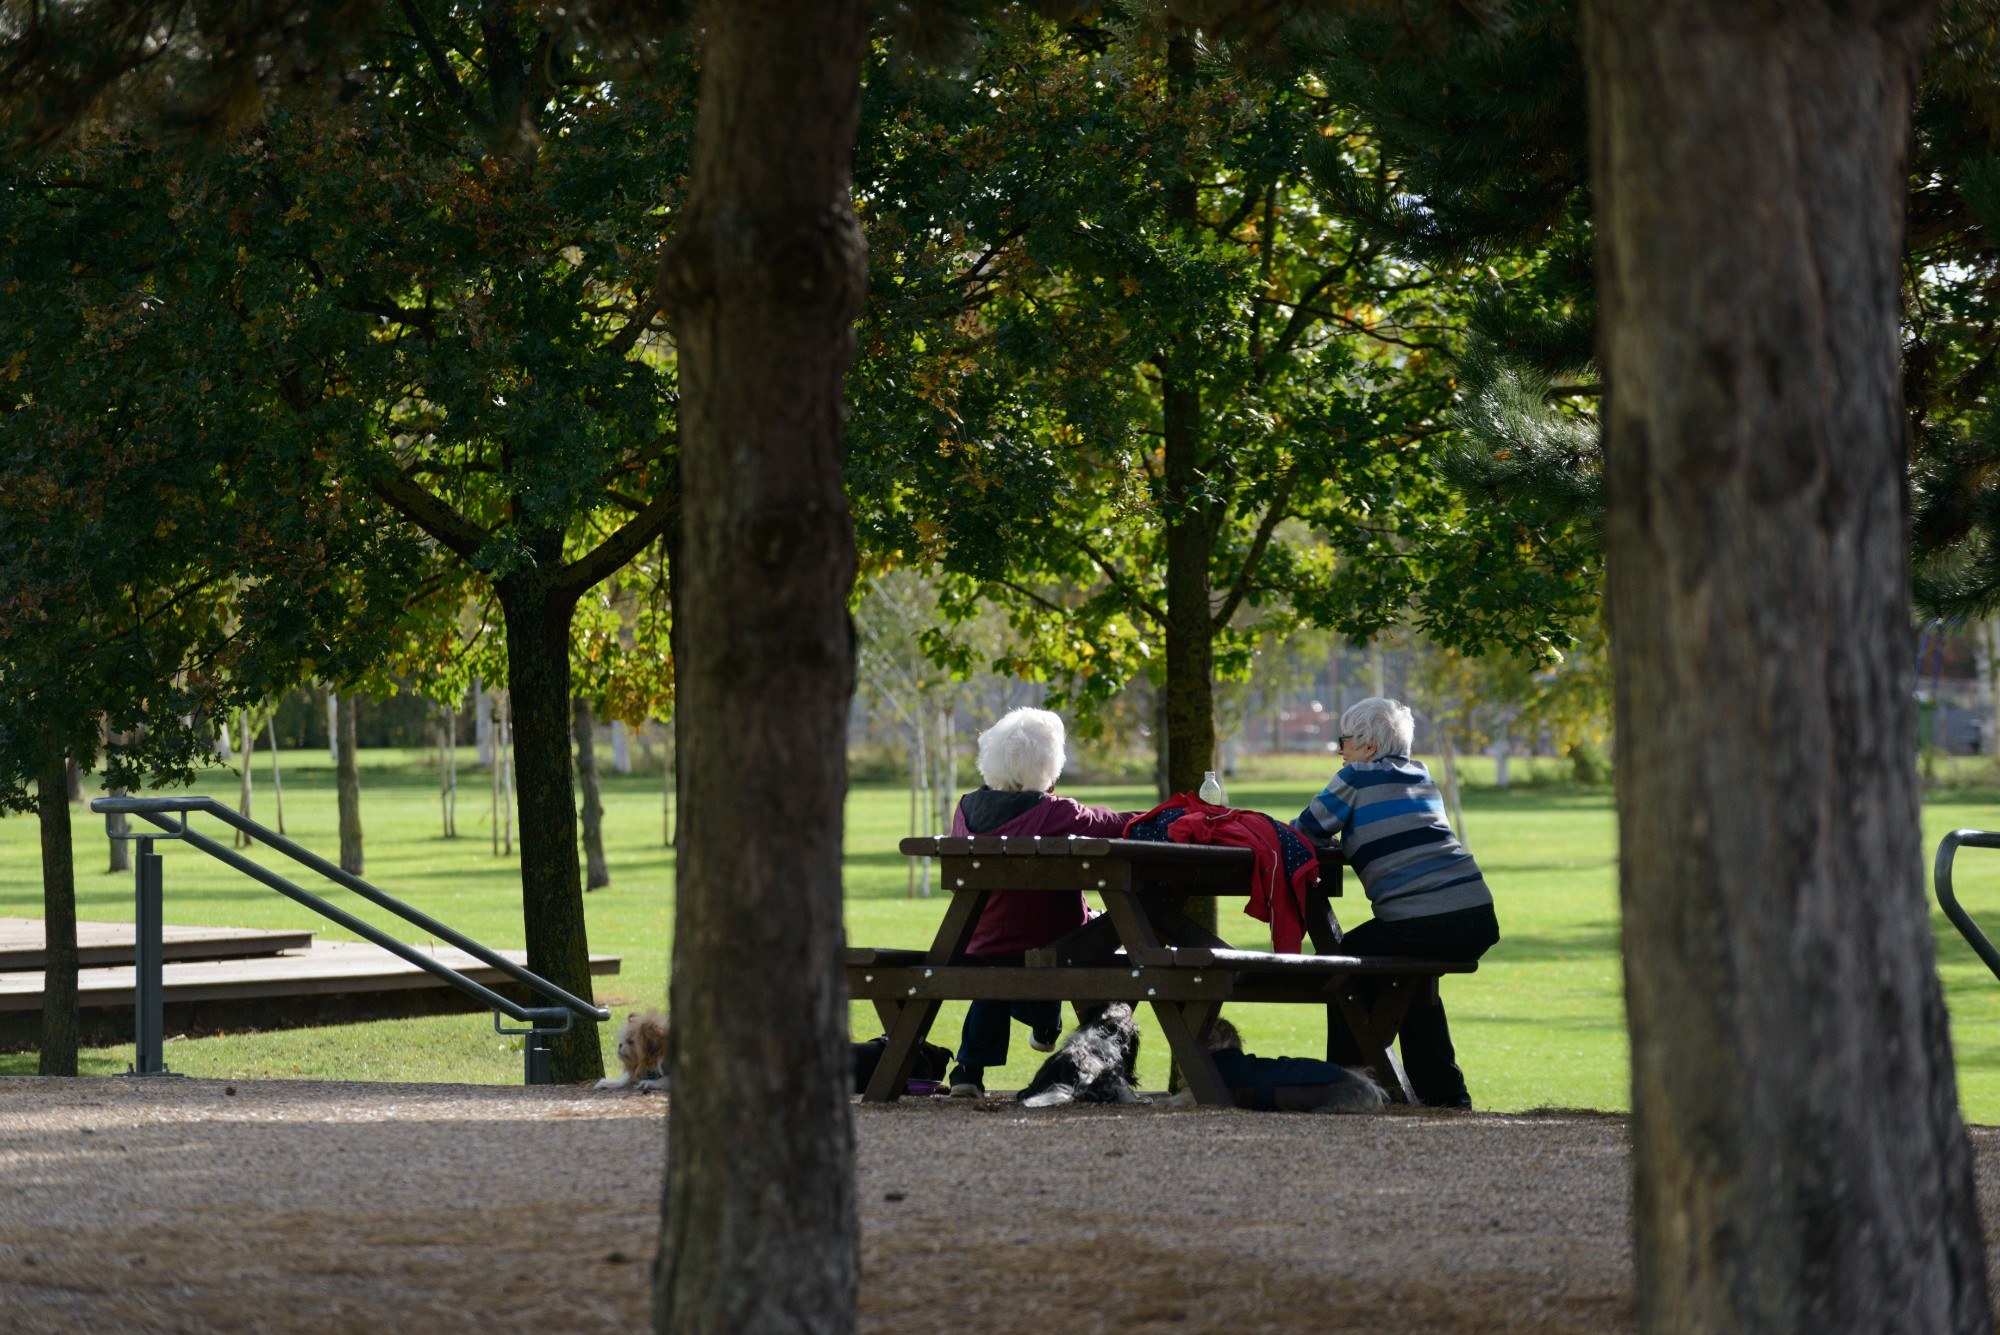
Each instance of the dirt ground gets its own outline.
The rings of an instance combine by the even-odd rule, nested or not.
[[[858,1110],[864,1330],[1213,1331],[1604,1332],[1632,1328],[1625,1123],[1589,1113],[1522,1116],[1405,1112],[1351,1118],[1141,1109],[1038,1110],[934,1101]],[[218,1081],[0,1080],[0,1329],[9,1332],[454,1332],[458,1335],[634,1331],[646,1325],[663,1156],[665,1098],[561,1089]],[[1987,1218],[2000,1217],[2000,1131],[1974,1130]]]

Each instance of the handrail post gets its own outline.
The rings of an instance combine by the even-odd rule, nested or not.
[[[171,1074],[164,1065],[163,944],[163,858],[154,851],[154,839],[141,837],[135,867],[135,1063],[130,1074],[146,1076]]]
[[[553,1054],[548,1032],[538,1028],[532,1028],[525,1034],[525,1067],[524,1080],[527,1085],[547,1085],[554,1084],[552,1062]]]

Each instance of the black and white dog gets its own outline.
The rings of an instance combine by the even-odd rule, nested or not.
[[[1083,1013],[1079,1026],[1045,1062],[1027,1087],[1016,1098],[1027,1107],[1050,1107],[1073,1103],[1130,1103],[1145,1101],[1134,1090],[1139,1033],[1130,1004],[1118,1002],[1102,1004]]]

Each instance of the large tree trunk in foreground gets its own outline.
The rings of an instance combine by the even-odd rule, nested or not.
[[[685,541],[677,708],[683,801],[671,995],[677,1042],[656,1316],[662,1332],[845,1332],[855,1327],[858,1268],[841,880],[845,728],[852,687],[852,633],[845,607],[857,560],[841,475],[842,385],[865,280],[865,251],[849,198],[867,7],[858,0],[739,0],[707,7],[690,204],[668,268],[681,369]],[[771,794],[783,789],[784,838],[770,836]]]
[[[1642,1328],[1659,1332],[1984,1331],[1989,1322],[1980,1229],[1925,901],[1908,669],[1905,448],[1898,382],[1898,274],[1909,106],[1926,25],[1922,5],[1591,0],[1585,39],[1591,80],[1607,437],[1609,609],[1615,647],[1624,954],[1632,1045],[1637,1266]]]
[[[336,761],[336,791],[340,853],[339,866],[356,877],[364,874],[363,835],[359,806],[358,750],[357,740],[357,697],[350,694],[337,702]]]
[[[611,885],[603,841],[603,809],[593,733],[594,721],[588,701],[578,696],[572,705],[572,724],[575,746],[575,776],[582,798],[580,811],[582,836],[586,867],[585,890],[593,890]]]
[[[529,969],[580,997],[593,1000],[578,854],[576,796],[572,770],[569,653],[575,597],[554,591],[533,569],[502,578],[497,589],[504,617],[508,657],[508,700],[516,806],[519,821],[524,927]],[[603,1075],[603,1058],[595,1026],[579,1023],[552,1040],[554,1078],[559,1084],[593,1080]],[[542,569],[560,569],[560,534],[536,545]]]
[[[59,754],[52,757],[39,777],[37,806],[40,834],[44,896],[45,948],[43,1003],[40,1026],[38,1072],[43,1075],[75,1076],[78,1071],[78,968],[74,870],[68,792],[67,761]]]

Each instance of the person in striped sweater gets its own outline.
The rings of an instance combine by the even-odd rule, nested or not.
[[[1415,724],[1410,710],[1399,701],[1370,696],[1349,707],[1341,716],[1340,753],[1346,762],[1293,824],[1307,839],[1324,844],[1338,839],[1347,864],[1360,880],[1375,916],[1344,934],[1342,952],[1360,956],[1413,956],[1473,963],[1500,939],[1491,892],[1471,854],[1458,842],[1446,820],[1443,801],[1425,766],[1410,758]],[[1417,1098],[1428,1105],[1470,1108],[1469,1093],[1455,1057],[1442,1001],[1412,1005],[1398,1033],[1404,1067]],[[1360,1064],[1361,1054],[1346,1026],[1337,1026],[1331,1040],[1333,1060],[1342,1065]]]

